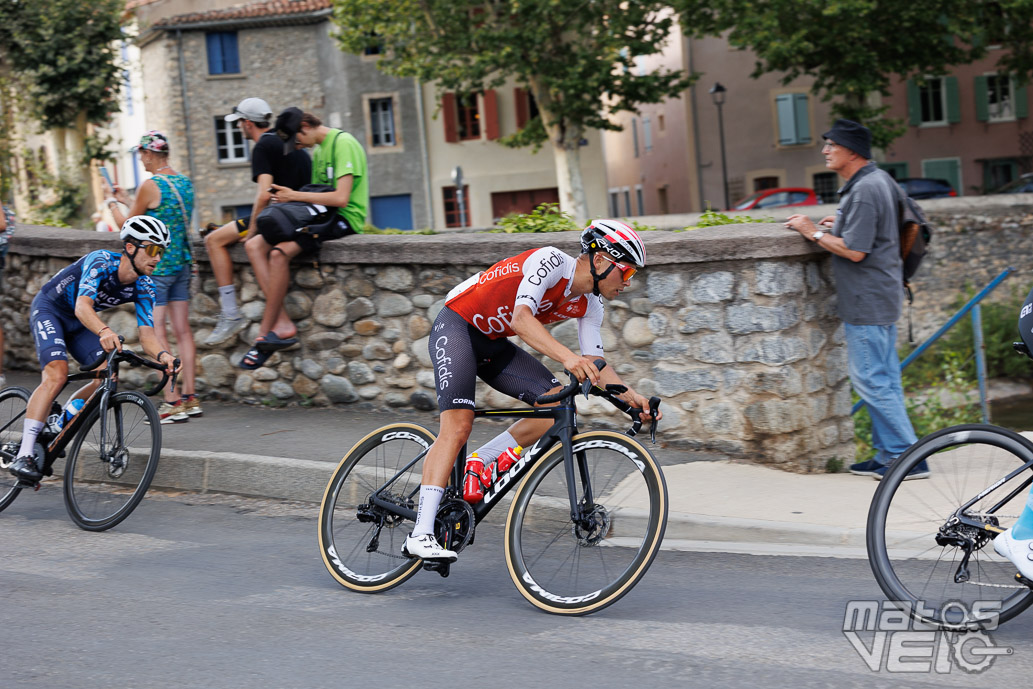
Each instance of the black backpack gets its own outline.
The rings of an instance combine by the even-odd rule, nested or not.
[[[911,310],[913,302],[913,294],[909,280],[914,276],[926,254],[932,237],[934,227],[927,219],[924,212],[915,200],[909,196],[898,185],[898,215],[899,245],[902,261],[902,280],[908,302],[908,318],[909,342],[914,343]]]

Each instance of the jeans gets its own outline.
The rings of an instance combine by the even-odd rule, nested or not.
[[[865,403],[871,416],[873,445],[878,451],[874,461],[887,466],[915,442],[917,438],[906,411],[900,375],[900,364],[896,351],[896,326],[864,325],[844,324],[848,357],[848,371],[853,388]]]

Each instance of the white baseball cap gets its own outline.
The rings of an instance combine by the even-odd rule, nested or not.
[[[270,122],[272,118],[272,110],[266,101],[260,98],[251,97],[243,100],[234,108],[232,114],[224,116],[225,121],[232,122],[245,118],[253,122]]]

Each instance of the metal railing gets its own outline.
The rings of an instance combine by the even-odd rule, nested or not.
[[[983,339],[981,309],[980,302],[987,296],[1011,274],[1017,271],[1012,267],[1008,267],[960,309],[934,334],[917,347],[900,365],[901,372],[965,316],[971,312],[978,385],[983,422],[989,424],[989,406],[987,396],[985,346]],[[851,414],[855,413],[866,404],[861,399],[852,407]]]

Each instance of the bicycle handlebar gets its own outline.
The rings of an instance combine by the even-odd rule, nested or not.
[[[106,362],[106,367],[109,371],[117,367],[118,363],[126,362],[131,366],[142,366],[163,372],[162,378],[152,389],[142,391],[145,395],[152,396],[164,388],[170,377],[165,371],[165,365],[155,360],[143,357],[131,350],[123,348],[122,350],[115,349],[104,353],[94,361],[86,365],[80,367],[80,372],[88,372],[96,369]],[[179,368],[181,361],[177,358],[174,362],[174,368]],[[171,377],[174,388],[177,374],[173,373]],[[124,342],[124,338],[119,336],[120,342]]]
[[[536,405],[549,404],[573,397],[579,392],[583,393],[587,398],[589,394],[603,398],[621,411],[629,415],[633,419],[632,427],[625,433],[632,437],[640,432],[642,424],[641,414],[646,413],[647,410],[635,407],[616,396],[627,391],[627,387],[615,384],[607,384],[605,389],[593,386],[587,378],[584,382],[580,382],[568,371],[564,371],[571,379],[570,383],[558,392],[539,396],[535,401]],[[661,398],[654,396],[649,399],[649,405],[648,414],[652,419],[650,426],[651,441],[655,444],[658,419],[656,418]],[[606,362],[600,359],[593,362],[600,371],[606,366]]]

